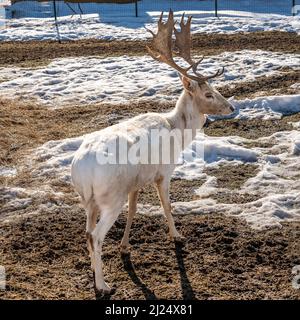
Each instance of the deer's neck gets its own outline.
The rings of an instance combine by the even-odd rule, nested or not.
[[[193,106],[193,100],[189,93],[183,91],[177,102],[175,108],[167,115],[168,119],[171,124],[172,128],[180,129],[183,133],[187,129],[192,132],[191,138],[194,139],[196,134],[198,130],[202,128],[206,120],[206,116],[199,112],[199,108]]]

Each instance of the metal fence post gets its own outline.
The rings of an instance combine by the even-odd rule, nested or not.
[[[53,8],[54,12],[55,24],[58,38],[58,42],[61,43],[60,35],[59,30],[59,29],[57,21],[57,11],[56,4],[56,0],[53,0]]]
[[[218,17],[218,0],[215,0],[215,17]]]
[[[292,0],[292,15],[295,16],[296,15],[295,4],[296,6],[295,0]]]
[[[135,0],[135,16],[138,17],[138,0]]]

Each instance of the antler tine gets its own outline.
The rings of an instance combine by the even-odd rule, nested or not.
[[[212,79],[216,77],[218,77],[222,75],[224,73],[225,69],[223,66],[222,69],[218,69],[216,73],[212,75],[208,76],[205,76],[204,79],[206,81]]]
[[[157,34],[154,34],[154,33],[150,31],[153,37],[151,45],[153,49],[153,50],[148,48],[148,51],[156,52],[155,57],[164,56],[168,59],[172,59],[172,55],[171,51],[172,47],[172,32],[174,25],[174,21],[173,14],[172,10],[170,10],[167,22],[165,24],[162,20],[163,16],[163,11],[161,14],[158,23],[158,29]]]
[[[224,71],[224,67],[221,72],[219,69],[214,75],[210,76],[205,76],[196,71],[199,65],[203,60],[204,56],[196,62],[192,59],[191,54],[191,32],[190,30],[191,26],[192,16],[189,16],[185,24],[185,13],[183,13],[181,18],[180,25],[181,30],[179,31],[174,28],[175,38],[176,38],[175,42],[175,46],[179,49],[179,54],[186,62],[190,64],[186,71],[192,70],[196,77],[198,77],[198,82],[206,81],[215,77],[220,76]]]
[[[164,12],[162,10],[160,17],[158,21],[158,23],[162,23],[162,20]]]
[[[193,65],[191,65],[193,71],[197,76],[197,69],[199,64],[204,60],[205,56],[202,56],[198,61],[193,63]]]
[[[189,29],[190,29],[192,18],[194,16],[189,16],[187,21],[186,25],[188,25]]]
[[[168,16],[167,23],[170,21],[174,22],[174,14],[172,9],[170,9],[169,12]]]
[[[143,28],[147,29],[145,30],[151,33],[153,37],[154,35],[155,37],[155,33],[151,30],[146,27]]]
[[[151,44],[151,48],[147,46],[146,47],[151,57],[156,60],[165,63],[181,73],[183,75],[191,79],[199,82],[203,80],[203,76],[195,75],[191,75],[187,73],[190,69],[198,66],[198,64],[203,60],[201,59],[196,63],[191,59],[190,54],[191,41],[190,36],[190,27],[191,17],[189,17],[188,22],[184,25],[184,16],[182,19],[180,24],[182,25],[180,32],[176,30],[175,27],[173,12],[174,11],[170,10],[167,22],[164,23],[162,19],[163,17],[163,11],[160,17],[158,23],[158,30],[156,34],[150,30],[146,29],[152,34],[153,38]],[[173,58],[172,49],[172,35],[174,29],[176,37],[177,45],[179,49],[179,55],[186,61],[191,65],[187,68],[183,68],[176,64]]]
[[[181,18],[180,26],[181,30],[179,31],[175,28],[174,27],[175,39],[175,46],[178,48],[179,52],[179,56],[180,56],[191,65],[194,63],[191,57],[190,48],[191,50],[191,44],[190,27],[191,17],[189,17],[187,22],[185,25],[184,20],[185,14],[184,12]]]
[[[184,25],[184,21],[185,13],[183,13],[181,18],[180,25],[180,26]]]

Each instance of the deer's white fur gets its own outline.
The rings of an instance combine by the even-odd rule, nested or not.
[[[86,228],[88,244],[92,263],[95,273],[96,288],[105,292],[110,290],[104,280],[101,261],[102,244],[107,233],[116,220],[128,196],[128,219],[121,245],[123,251],[127,250],[130,229],[136,209],[138,190],[148,184],[155,184],[168,222],[171,238],[180,238],[180,234],[176,230],[171,212],[169,197],[169,185],[172,173],[175,167],[175,163],[167,164],[100,164],[97,160],[97,154],[105,153],[110,145],[116,137],[126,141],[130,147],[140,137],[149,137],[151,129],[165,129],[170,131],[175,128],[180,130],[191,129],[192,133],[191,140],[195,137],[196,130],[202,128],[205,122],[207,113],[229,114],[234,110],[229,103],[216,91],[206,83],[201,85],[184,77],[182,81],[185,89],[178,100],[175,108],[171,112],[162,114],[154,113],[143,114],[117,125],[112,126],[89,135],[84,141],[74,157],[72,164],[72,180],[76,190],[80,195],[87,214],[87,223]],[[186,146],[191,141],[185,141]],[[180,146],[181,141],[177,141]],[[174,155],[178,158],[179,154]],[[99,219],[97,224],[98,215]]]

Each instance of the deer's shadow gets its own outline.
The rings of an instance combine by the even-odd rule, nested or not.
[[[175,252],[180,274],[181,285],[182,295],[183,300],[196,300],[195,295],[192,287],[188,277],[186,273],[186,270],[183,255],[183,250],[184,244],[179,242],[175,242]]]
[[[192,300],[196,299],[193,289],[187,275],[183,255],[183,250],[184,244],[175,241],[175,251],[177,262],[179,268],[181,285],[182,295],[183,300]],[[142,291],[146,300],[156,300],[158,299],[152,290],[149,289],[141,280],[137,275],[130,257],[130,253],[121,255],[124,267],[134,284],[138,286]]]
[[[126,254],[122,254],[121,256],[125,270],[126,270],[129,276],[135,285],[137,285],[142,291],[146,300],[157,300],[157,298],[153,291],[150,290],[140,279],[137,275],[136,273],[130,257],[130,253]]]

